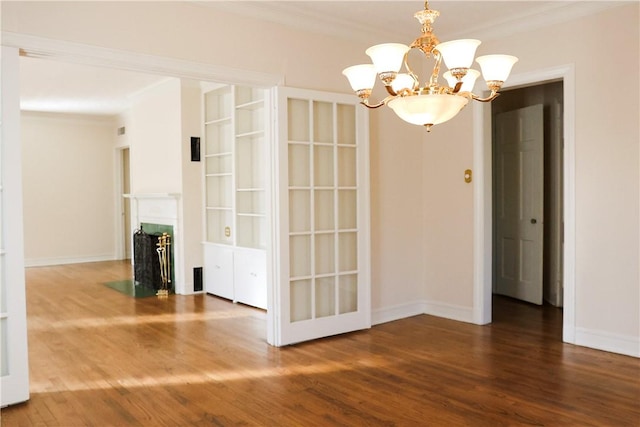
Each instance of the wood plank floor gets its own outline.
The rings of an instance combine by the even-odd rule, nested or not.
[[[101,283],[130,277],[130,266],[122,261],[27,269],[27,287],[31,401],[1,410],[2,426],[457,426],[545,425],[550,426],[640,426],[640,360],[561,343],[561,310],[548,307],[541,309],[503,298],[496,298],[493,325],[477,326],[423,315],[377,326],[369,330],[279,349],[266,344],[265,312],[204,295],[135,299],[108,288]]]

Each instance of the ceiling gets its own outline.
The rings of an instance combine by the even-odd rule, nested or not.
[[[408,44],[419,35],[420,27],[412,15],[423,8],[423,1],[321,1],[189,1],[192,6],[205,7],[277,23],[322,34],[349,38],[363,43],[363,50],[373,44],[392,41]],[[126,71],[23,57],[21,61],[21,106],[22,110],[107,115],[116,114],[126,109],[132,96],[150,86],[163,81],[163,77]],[[471,37],[483,40],[502,37],[515,32],[534,29],[593,13],[626,3],[619,1],[466,1],[443,0],[429,2],[430,8],[440,11],[440,16],[434,25],[434,30],[441,40]]]

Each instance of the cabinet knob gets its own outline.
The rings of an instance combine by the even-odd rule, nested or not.
[[[537,222],[538,221],[534,218],[530,220],[531,224],[536,224]]]

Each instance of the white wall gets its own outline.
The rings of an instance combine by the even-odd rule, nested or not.
[[[179,79],[171,78],[140,93],[132,100],[130,132],[131,180],[131,194],[148,193],[182,193],[182,153],[181,149],[182,125],[180,116],[181,106],[181,84]]]
[[[494,41],[486,41],[480,46],[478,54],[494,52],[514,54],[520,58],[512,73],[521,74],[571,64],[575,66],[576,224],[576,258],[575,311],[576,343],[640,356],[640,316],[639,229],[640,207],[639,145],[640,141],[639,71],[639,5],[635,3],[578,19]],[[458,184],[446,180],[444,167],[454,164],[458,175],[465,164],[463,159],[472,153],[472,115],[462,115],[450,128],[438,127],[425,140],[424,160],[428,183],[439,177],[444,185],[432,193],[434,205],[438,206],[440,222],[430,224],[424,235],[441,234],[431,246],[438,246],[442,259],[456,259],[457,269],[446,263],[432,263],[429,268],[439,279],[426,284],[438,302],[471,307],[473,265],[472,254],[465,251],[466,239],[473,235],[472,193],[463,194]],[[436,152],[434,147],[453,142],[459,147],[449,161],[450,151]],[[431,166],[435,168],[433,175],[428,172]],[[461,202],[465,211],[461,214]]]
[[[27,266],[71,263],[115,259],[114,215],[114,158],[112,149],[116,131],[114,121],[109,118],[63,114],[21,113],[23,169],[25,262]]]
[[[638,7],[637,3],[566,23],[481,44],[479,54],[500,51],[520,56],[515,73],[574,63],[576,68],[577,222],[576,327],[636,341],[639,334],[639,226],[638,79]],[[400,122],[392,113],[378,110],[371,113],[372,159],[372,295],[374,319],[382,320],[412,313],[402,308],[420,303],[430,312],[469,321],[473,300],[473,187],[463,182],[463,171],[473,166],[472,116],[470,107],[452,122],[435,127],[430,134]],[[3,30],[105,47],[281,75],[288,86],[344,92],[351,92],[340,72],[347,65],[366,60],[363,50],[369,45],[289,29],[277,25],[227,14],[203,6],[173,2],[39,2],[2,2]],[[138,181],[135,188],[151,187],[151,183]],[[258,34],[260,40],[259,49],[252,48]],[[302,56],[313,46],[312,54]]]
[[[37,2],[2,2],[2,30],[129,51],[188,60],[251,71],[282,75],[287,86],[351,93],[351,89],[340,71],[355,62],[367,60],[364,50],[376,40],[369,43],[353,42],[289,29],[278,25],[229,14],[208,7],[177,2]],[[403,163],[406,159],[417,168],[420,130],[402,123],[391,113],[378,110],[371,114],[372,137],[376,142],[372,144],[371,156],[376,165],[372,167],[373,197],[372,222],[372,287],[374,312],[422,299],[423,283],[421,232],[422,228],[419,169],[408,170]],[[132,191],[142,191],[143,184],[140,179],[132,176]],[[260,40],[259,50],[252,48],[257,34]],[[313,45],[313,54],[302,56]],[[399,210],[395,202],[399,200],[404,208]],[[406,253],[407,257],[393,255]]]
[[[202,179],[203,175],[202,163],[204,158],[199,162],[191,162],[190,137],[201,137],[201,102],[200,87],[198,82],[183,81],[181,89],[181,122],[182,130],[181,145],[182,167],[182,211],[181,215],[183,226],[184,239],[185,285],[188,294],[193,291],[193,267],[203,267],[203,251],[201,243],[204,234],[203,227]]]

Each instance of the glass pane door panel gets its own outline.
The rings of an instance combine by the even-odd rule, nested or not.
[[[213,210],[209,209],[207,212],[207,240],[212,243],[233,244],[232,227],[232,222],[233,220],[231,210]]]
[[[7,313],[7,304],[6,283],[6,279],[5,275],[6,270],[5,266],[6,260],[4,255],[0,255],[0,313]]]
[[[339,272],[353,271],[357,270],[357,233],[353,232],[343,232],[339,234],[338,240],[339,254]]]
[[[310,217],[310,190],[289,190],[289,226],[290,232],[311,232]]]
[[[313,104],[314,130],[314,142],[333,143],[333,103],[314,101]]]
[[[309,122],[309,102],[305,100],[289,99],[288,102],[288,139],[291,141],[310,141]]]
[[[356,176],[357,172],[356,163],[356,149],[349,147],[338,147],[338,186],[343,187],[355,187],[357,184],[357,180]]]
[[[217,123],[208,125],[205,127],[206,137],[206,154],[230,153],[232,150],[232,131],[231,120],[223,123]]]
[[[338,228],[342,230],[349,229],[357,229],[357,190],[338,190]]]
[[[8,357],[8,327],[7,323],[9,318],[0,319],[0,376],[5,376],[9,374]]]
[[[356,144],[355,117],[355,106],[353,105],[337,104],[337,144],[345,144],[354,145]]]
[[[335,238],[333,233],[329,234],[315,234],[315,274],[329,274],[335,272]]]
[[[318,187],[330,187],[334,185],[334,165],[333,146],[328,146],[314,145],[314,185]]]
[[[353,312],[357,311],[357,277],[356,273],[351,275],[343,275],[339,276],[339,313],[341,314]]]
[[[289,153],[288,162],[289,182],[289,186],[296,187],[310,187],[310,152],[309,145],[297,144],[290,144],[288,148]]]
[[[232,173],[232,158],[231,154],[223,154],[225,155],[213,156],[207,156],[205,159],[205,173],[208,174]]]
[[[317,318],[331,316],[336,314],[335,305],[335,277],[324,277],[315,279],[315,313]]]
[[[292,322],[311,319],[312,317],[312,280],[298,280],[291,282],[290,291],[290,318]]]
[[[317,190],[314,192],[315,196],[315,231],[330,231],[335,229],[334,214],[334,190]]]
[[[311,275],[311,237],[306,235],[300,236],[290,236],[290,277],[305,277]]]
[[[226,175],[224,176],[206,176],[206,182],[207,200],[206,198],[207,207],[216,207],[231,208],[232,199],[231,182],[231,175]]]

